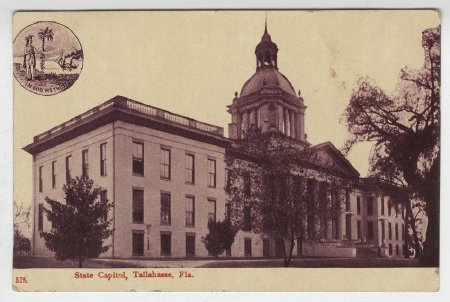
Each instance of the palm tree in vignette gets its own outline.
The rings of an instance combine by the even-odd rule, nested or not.
[[[40,29],[38,33],[38,37],[42,42],[42,52],[40,57],[41,61],[40,64],[41,70],[44,70],[45,58],[45,53],[44,55],[45,47],[45,40],[50,41],[52,41],[54,36],[53,30],[48,28],[50,27],[46,27],[45,29]]]

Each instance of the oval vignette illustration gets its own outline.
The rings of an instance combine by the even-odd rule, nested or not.
[[[54,95],[66,90],[74,84],[80,75],[83,65],[83,50],[80,42],[71,29],[59,23],[51,21],[40,21],[27,26],[21,30],[14,40],[13,45],[13,72],[16,79],[22,87],[35,94],[47,96]]]

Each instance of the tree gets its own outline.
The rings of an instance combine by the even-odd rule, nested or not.
[[[53,30],[48,28],[50,27],[46,27],[45,29],[40,29],[38,33],[38,37],[42,42],[42,52],[40,56],[41,61],[40,64],[41,70],[44,70],[45,68],[45,41],[52,41],[54,36]]]
[[[38,33],[38,37],[42,42],[42,52],[45,52],[45,41],[52,41],[54,36],[53,30],[48,28],[50,27],[46,27],[45,29],[40,29]]]
[[[242,140],[237,141],[233,148],[227,155],[226,161],[232,172],[230,176],[229,184],[226,189],[229,201],[230,220],[239,229],[268,235],[282,243],[285,267],[290,265],[296,240],[301,243],[306,236],[309,241],[318,241],[324,237],[330,220],[334,223],[338,221],[343,209],[340,202],[342,190],[346,184],[345,180],[339,176],[334,176],[327,171],[306,169],[306,165],[320,166],[324,167],[323,163],[318,165],[313,153],[303,150],[293,143],[282,134],[277,132],[271,132],[261,133],[261,129],[251,128]],[[318,178],[327,179],[333,186],[323,187],[319,192],[326,193],[317,198],[318,194],[307,194],[307,179],[311,174]]]
[[[110,246],[104,246],[102,242],[111,235],[113,230],[109,228],[112,220],[107,220],[107,214],[109,210],[113,205],[107,200],[102,200],[98,198],[102,188],[94,186],[93,180],[85,177],[77,177],[70,180],[68,184],[63,186],[63,190],[65,194],[65,204],[47,197],[45,199],[51,209],[45,209],[46,216],[52,224],[52,230],[49,232],[42,232],[41,235],[45,240],[45,244],[51,251],[55,252],[55,258],[59,260],[73,259],[78,261],[79,267],[81,267],[84,260],[97,257],[108,250]]]
[[[425,55],[423,67],[418,70],[403,68],[400,73],[396,90],[394,94],[388,95],[371,80],[367,78],[362,78],[357,81],[348,105],[343,116],[346,125],[350,134],[343,151],[348,152],[353,146],[359,142],[367,141],[374,142],[370,162],[371,166],[370,173],[406,186],[404,190],[409,190],[413,197],[423,200],[428,221],[422,261],[424,265],[439,266],[439,217],[440,131],[440,27],[426,29],[422,34],[422,45]]]
[[[25,207],[21,204],[19,205],[15,200],[14,202],[14,215],[13,222],[14,242],[13,251],[15,256],[16,255],[28,254],[31,250],[31,242],[29,238],[23,234],[23,229],[26,228],[29,234],[30,227],[31,206]]]
[[[229,220],[227,219],[221,221],[217,221],[212,220],[208,222],[208,227],[209,233],[204,237],[202,237],[202,241],[210,254],[217,258],[221,254],[225,251],[231,248],[232,244],[234,243],[234,239],[236,234],[236,230],[232,226]]]

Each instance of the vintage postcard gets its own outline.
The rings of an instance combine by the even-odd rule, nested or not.
[[[439,11],[431,10],[382,10],[84,11],[16,12],[13,18],[14,132],[14,228],[13,289],[21,291],[439,291],[440,81],[441,28]]]

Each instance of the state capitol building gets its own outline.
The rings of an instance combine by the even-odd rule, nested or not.
[[[344,209],[339,219],[327,228],[320,241],[310,241],[306,238],[294,248],[293,256],[338,257],[363,257],[368,256],[403,257],[405,246],[404,211],[395,204],[382,183],[375,179],[361,178],[357,171],[331,142],[312,145],[307,141],[304,125],[306,107],[303,99],[290,82],[278,69],[277,60],[278,47],[272,40],[266,28],[260,42],[256,47],[256,71],[243,85],[240,94],[236,93],[228,108],[231,119],[228,129],[229,137],[225,137],[223,128],[202,122],[120,96],[115,97],[41,134],[35,136],[33,142],[22,148],[33,156],[33,220],[32,255],[51,255],[39,233],[52,229],[44,214],[45,196],[60,201],[64,200],[63,185],[74,176],[89,176],[103,191],[100,197],[114,202],[114,206],[107,214],[115,231],[107,243],[112,247],[102,256],[116,258],[147,257],[208,257],[208,252],[200,239],[208,233],[208,220],[224,220],[226,212],[227,195],[225,189],[229,169],[226,165],[225,158],[235,140],[241,139],[248,128],[257,127],[263,132],[277,131],[282,133],[301,150],[311,151],[323,166],[309,167],[308,190],[319,192],[324,179],[315,179],[316,171],[338,173],[352,183],[351,189],[341,201]],[[282,257],[279,240],[247,230],[238,231],[233,246],[223,257]]]

